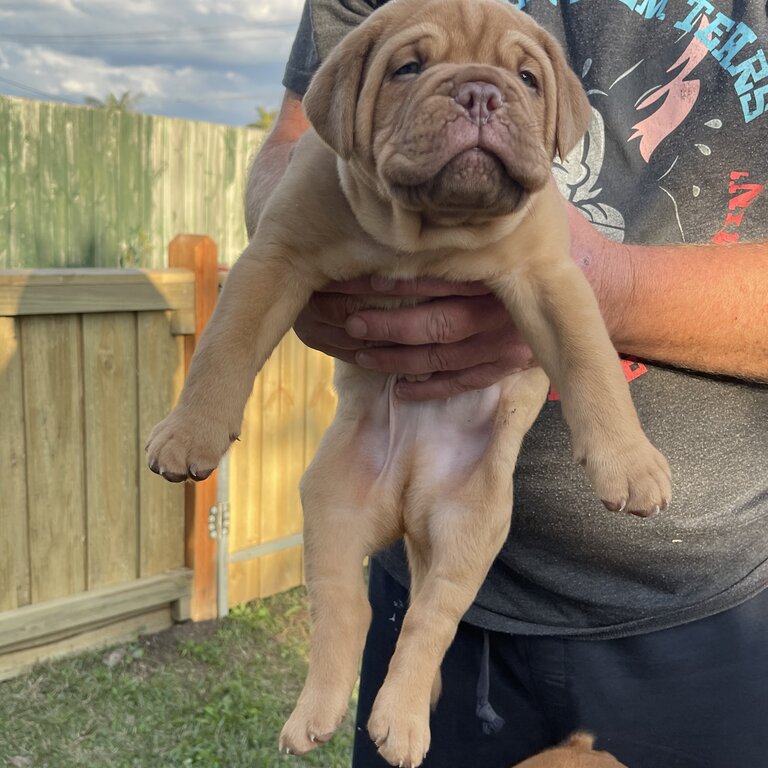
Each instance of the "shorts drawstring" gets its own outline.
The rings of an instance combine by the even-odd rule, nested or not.
[[[483,648],[479,676],[477,684],[477,697],[476,716],[481,720],[483,732],[487,735],[497,734],[505,725],[505,720],[496,713],[489,701],[490,683],[490,667],[489,634],[488,630],[483,630]]]

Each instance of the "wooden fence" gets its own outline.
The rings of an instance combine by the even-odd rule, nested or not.
[[[301,514],[297,482],[333,412],[332,363],[289,336],[282,342],[259,377],[246,411],[241,440],[230,452],[227,497],[217,495],[217,473],[201,484],[171,485],[146,470],[143,446],[150,427],[169,410],[180,390],[186,363],[217,297],[217,250],[208,238],[186,236],[173,240],[170,260],[175,270],[41,270],[0,272],[0,502],[0,678],[39,659],[169,625],[172,617],[208,618],[221,613],[221,592],[228,606],[302,583]],[[223,574],[217,597],[216,570]]]
[[[264,131],[0,96],[0,269],[71,267],[129,267],[160,268],[166,266],[166,245],[179,232],[203,232],[217,243],[220,260],[231,265],[246,243],[242,200],[248,161],[263,139]]]

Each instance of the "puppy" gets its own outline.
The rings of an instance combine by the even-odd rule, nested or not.
[[[607,752],[593,750],[594,739],[590,734],[579,732],[574,734],[562,745],[545,751],[525,760],[512,768],[627,768]]]
[[[279,740],[283,751],[302,754],[329,738],[346,713],[371,615],[360,564],[366,556],[404,537],[412,576],[411,601],[387,676],[373,707],[367,729],[384,759],[394,766],[419,766],[430,745],[429,712],[439,693],[439,668],[445,651],[509,532],[514,468],[521,441],[545,401],[550,378],[560,394],[576,461],[583,465],[597,495],[610,508],[646,515],[666,506],[671,496],[668,464],[643,434],[619,363],[587,281],[572,260],[564,204],[549,174],[554,155],[565,156],[585,131],[590,112],[586,96],[555,41],[524,14],[497,0],[397,0],[381,7],[340,43],[317,72],[303,103],[312,127],[297,145],[285,175],[265,205],[254,236],[232,270],[195,355],[178,406],[151,433],[147,448],[149,466],[170,481],[206,478],[236,436],[255,376],[315,290],[329,282],[369,274],[403,278],[429,275],[455,281],[483,281],[503,301],[541,366],[513,375],[487,389],[428,404],[400,402],[392,394],[397,377],[337,364],[338,411],[300,485],[305,518],[305,570],[313,623],[307,682]]]

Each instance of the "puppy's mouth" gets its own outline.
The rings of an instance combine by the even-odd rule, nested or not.
[[[525,190],[522,184],[510,176],[504,163],[495,153],[480,146],[472,146],[458,152],[441,167],[434,176],[415,184],[394,184],[391,191],[403,207],[414,210],[461,214],[477,213],[489,216],[505,215],[516,210],[525,196]]]

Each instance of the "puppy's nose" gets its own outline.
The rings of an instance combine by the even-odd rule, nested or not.
[[[473,122],[484,124],[488,122],[489,116],[503,104],[503,98],[499,89],[493,84],[482,81],[471,81],[461,84],[454,98],[456,102],[467,110],[468,115]]]

